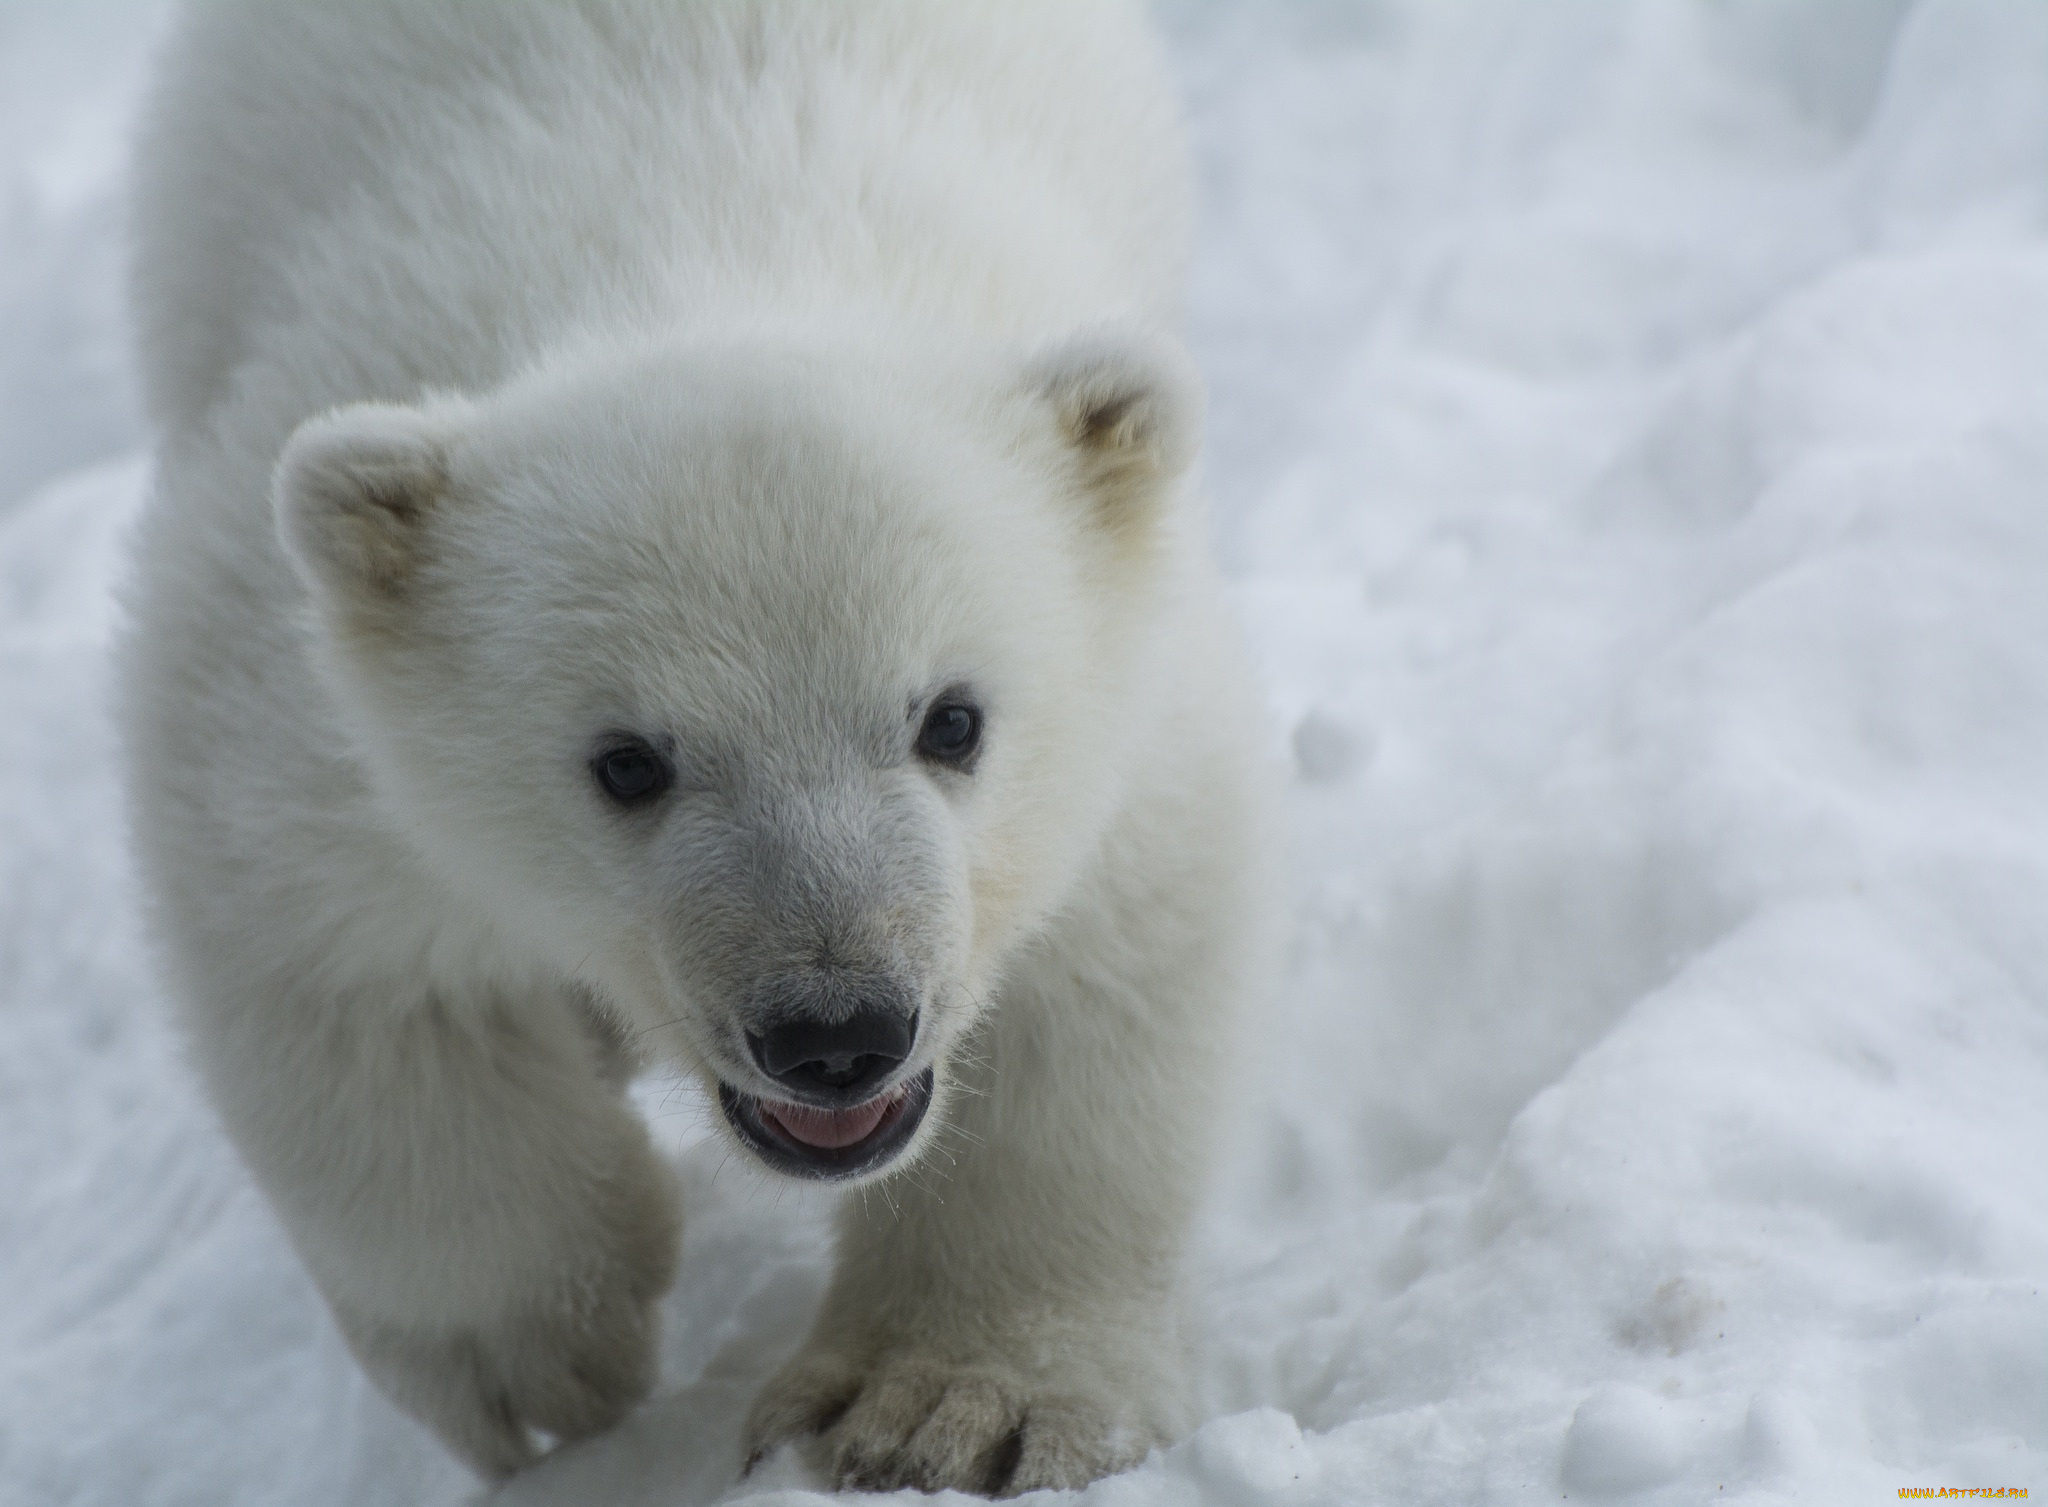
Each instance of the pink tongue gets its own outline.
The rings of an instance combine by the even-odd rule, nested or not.
[[[827,1110],[797,1105],[761,1101],[763,1115],[800,1143],[819,1149],[834,1150],[857,1143],[872,1133],[900,1095],[887,1095],[851,1109]]]

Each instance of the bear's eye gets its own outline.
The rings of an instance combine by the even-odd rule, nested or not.
[[[651,800],[667,789],[673,778],[673,771],[665,757],[644,743],[636,741],[615,744],[600,752],[593,761],[592,770],[599,785],[613,800],[623,805],[637,805]]]
[[[917,752],[924,759],[962,769],[971,761],[981,742],[982,716],[980,709],[971,702],[955,696],[937,701],[926,714],[917,739]]]

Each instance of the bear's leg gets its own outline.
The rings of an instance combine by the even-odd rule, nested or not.
[[[615,1052],[571,997],[451,1005],[430,998],[399,1008],[384,1000],[293,1001],[288,1008],[202,1013],[195,1035],[225,1117],[324,1293],[351,1348],[378,1387],[487,1477],[501,1477],[532,1461],[546,1441],[583,1437],[613,1424],[646,1394],[655,1376],[656,1302],[672,1280],[679,1225],[673,1181],[618,1091]]]
[[[1179,1322],[1181,1245],[1213,1156],[1223,1073],[1248,975],[1246,931],[1227,882],[1191,915],[1187,899],[1134,884],[1087,897],[1007,985],[950,1106],[953,1127],[915,1169],[852,1195],[843,1217],[839,1266],[813,1335],[756,1404],[747,1445],[754,1459],[785,1440],[817,1432],[820,1463],[842,1487],[955,1489],[1001,1494],[1081,1484],[1134,1463],[1190,1426],[1189,1358]]]

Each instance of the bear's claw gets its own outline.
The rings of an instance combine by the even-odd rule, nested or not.
[[[839,1488],[872,1491],[951,1489],[1005,1497],[1043,1488],[1076,1487],[1138,1462],[1151,1442],[1116,1417],[1114,1408],[1090,1399],[1059,1394],[1022,1375],[1008,1375],[1001,1364],[959,1364],[910,1355],[884,1357],[864,1373],[840,1356],[802,1356],[763,1392],[748,1428],[749,1468],[782,1443],[808,1436],[810,1461]]]

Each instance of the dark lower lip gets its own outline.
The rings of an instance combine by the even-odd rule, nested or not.
[[[882,1168],[899,1156],[916,1132],[931,1104],[934,1082],[934,1069],[928,1068],[901,1086],[901,1099],[864,1139],[843,1147],[826,1149],[810,1146],[790,1137],[762,1113],[760,1100],[721,1082],[718,1097],[727,1120],[741,1140],[773,1170],[792,1176],[814,1180],[835,1181],[857,1177]]]

